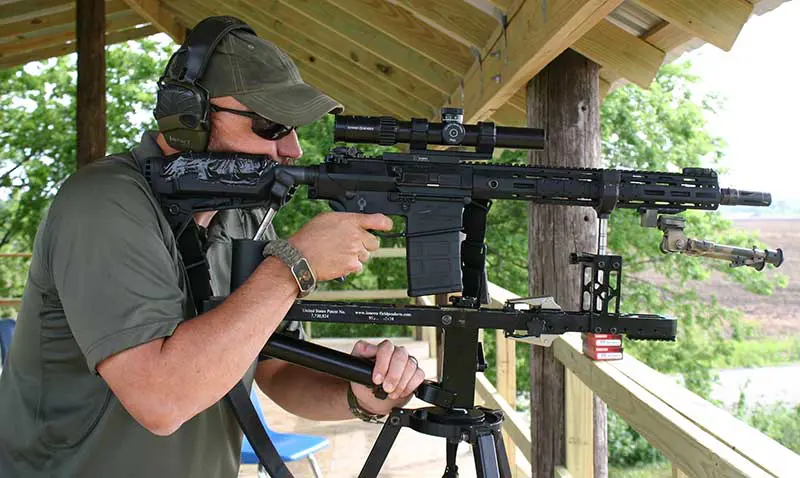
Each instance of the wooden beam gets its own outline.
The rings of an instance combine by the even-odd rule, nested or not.
[[[441,0],[437,1],[423,0],[398,0],[397,4],[405,8],[414,14],[428,19],[434,26],[442,31],[450,32],[462,39],[468,45],[480,48],[484,46],[498,24],[497,20],[480,9],[462,0]]]
[[[10,56],[20,55],[29,52],[59,45],[76,39],[76,23],[75,23],[66,31],[52,35],[35,37],[10,43],[6,43],[0,44],[0,59]],[[146,23],[139,15],[129,9],[106,17],[105,26],[105,30],[110,32],[122,30]]]
[[[73,41],[60,45],[0,59],[0,68],[9,68],[15,66],[22,65],[34,61],[38,61],[69,54],[76,52],[76,43]],[[105,37],[105,44],[109,45],[142,38],[159,33],[159,31],[150,25],[143,27],[129,29],[117,32],[107,33]]]
[[[527,86],[527,122],[529,126],[542,127],[548,132],[545,150],[528,153],[528,163],[543,167],[597,168],[601,166],[598,76],[600,67],[573,50],[567,49],[550,62],[540,73],[531,79]],[[567,255],[555,256],[550,252],[558,248],[560,244],[569,243],[579,250],[590,250],[596,243],[596,217],[589,208],[553,208],[546,205],[531,204],[529,208],[528,227],[528,265],[530,273],[529,289],[532,296],[551,296],[566,310],[576,310],[580,304],[582,293],[571,285],[582,280],[580,271],[570,268]],[[538,457],[533,464],[533,476],[537,478],[551,477],[555,467],[565,463],[565,372],[550,348],[532,346],[530,363],[531,375],[531,404],[533,456]],[[594,463],[607,458],[595,455]]]
[[[727,51],[731,49],[741,29],[749,18],[753,10],[753,4],[745,0],[634,0],[639,4],[656,15],[699,38]]]
[[[13,298],[0,298],[0,307],[19,307],[21,304],[21,299]]]
[[[516,404],[517,383],[516,376],[516,342],[505,337],[505,331],[501,330],[495,330],[496,348],[496,367],[497,387],[498,391],[511,408],[515,408]],[[516,447],[510,434],[503,429],[503,435],[510,469],[515,470],[517,466],[516,461]]]
[[[296,61],[314,63],[324,76],[332,76],[340,78],[379,104],[385,105],[386,111],[404,118],[428,114],[430,107],[418,100],[409,97],[398,88],[381,78],[374,81],[371,77],[360,75],[356,68],[353,68],[353,64],[337,54],[324,45],[316,44],[313,50],[307,49],[295,42],[294,38],[277,35],[272,30],[256,27],[260,36],[275,43]]]
[[[105,156],[107,143],[106,118],[106,82],[105,33],[106,29],[105,4],[103,0],[77,0],[76,13],[76,48],[78,53],[77,64],[77,96],[76,105],[77,167],[79,168]]]
[[[575,374],[651,444],[683,470],[696,477],[767,477],[780,476],[766,473],[755,464],[696,425],[675,410],[667,403],[638,384],[609,363],[593,361],[583,354],[580,334],[568,333],[556,339],[552,345],[556,358]]]
[[[336,84],[341,92],[343,88],[354,93],[341,101],[347,110],[347,103],[357,99],[362,101],[367,101],[382,115],[388,115],[407,120],[417,114],[393,98],[386,96],[369,83],[365,83],[347,71],[342,72],[332,68],[323,60],[325,56],[319,56],[299,53],[293,48],[283,48],[287,45],[279,45],[292,56],[294,63],[304,72],[312,69],[316,77],[326,79],[324,84],[319,85],[318,88],[325,89],[328,84]],[[264,38],[269,38],[268,33]]]
[[[482,63],[475,63],[464,79],[465,99],[465,120],[470,123],[478,121],[489,116],[511,97],[545,66],[603,19],[624,0],[530,0],[523,4],[508,26],[505,36],[498,37],[491,48],[499,54],[485,56]]]
[[[575,478],[593,478],[594,470],[593,402],[593,393],[577,376],[568,370],[565,370],[566,458],[566,467]]]
[[[463,75],[470,67],[474,59],[468,47],[416,17],[407,10],[383,0],[326,0],[330,3],[338,7],[340,12],[330,12],[335,15],[348,15],[361,20],[418,53],[435,61],[457,75]]]
[[[126,3],[143,18],[153,25],[160,31],[165,33],[171,37],[176,43],[181,44],[185,39],[186,31],[186,27],[179,23],[175,17],[163,8],[161,0],[125,0]]]
[[[38,16],[31,18],[4,25],[0,31],[0,43],[18,40],[48,34],[62,32],[70,29],[74,29],[75,17],[76,16],[74,5],[67,10],[53,14]],[[120,12],[129,8],[122,0],[114,0],[106,2],[106,14],[107,16]]]
[[[407,46],[385,33],[329,3],[312,0],[282,0],[271,3],[271,13],[282,20],[288,15],[297,15],[298,13],[315,22],[313,25],[306,25],[308,29],[323,29],[327,35],[340,35],[350,39],[383,59],[384,64],[404,70],[422,82],[446,95],[454,91],[460,81],[461,76],[428,57]],[[288,7],[291,10],[279,15],[277,5]]]
[[[643,363],[627,355],[624,360],[611,363],[613,367],[666,403],[673,409],[705,431],[713,435],[719,440],[772,475],[780,477],[796,475],[800,467],[800,456],[741,420],[733,416],[727,411],[710,403],[678,384],[667,376],[652,369]]]
[[[644,88],[648,88],[664,60],[665,52],[620,28],[606,20],[602,20],[573,44],[572,48],[601,66],[615,71],[632,82]]]
[[[69,10],[75,6],[75,0],[25,0],[21,1],[0,5],[0,25],[10,24],[35,18],[40,16],[53,14]]]
[[[662,22],[642,36],[642,39],[662,50],[668,52],[688,42],[693,38],[691,33],[684,30],[673,24],[666,22]]]

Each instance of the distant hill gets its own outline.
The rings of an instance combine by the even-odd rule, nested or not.
[[[800,200],[774,200],[770,207],[738,206],[730,209],[726,208],[720,208],[720,210],[725,217],[733,219],[736,218],[762,218],[767,217],[796,218],[800,218]]]

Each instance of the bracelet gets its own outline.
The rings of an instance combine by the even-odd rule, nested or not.
[[[348,383],[347,398],[349,408],[354,417],[366,422],[380,424],[384,423],[381,419],[386,415],[377,415],[362,408],[359,403],[352,390],[352,385]]]

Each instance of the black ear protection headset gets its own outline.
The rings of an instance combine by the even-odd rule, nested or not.
[[[210,120],[209,116],[210,104],[208,91],[198,84],[217,45],[230,31],[239,30],[255,35],[254,30],[241,20],[228,16],[209,17],[196,25],[194,29],[190,32],[181,48],[173,55],[158,83],[157,103],[154,112],[159,128],[169,145],[180,151],[189,151],[202,152],[206,150],[210,135]],[[179,55],[186,53],[186,63],[175,78],[169,74],[170,68]]]

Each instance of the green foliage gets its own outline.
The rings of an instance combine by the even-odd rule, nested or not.
[[[609,466],[626,467],[665,462],[666,458],[645,440],[617,414],[613,410],[609,410],[607,415],[608,433],[608,454]]]
[[[792,404],[778,403],[767,405],[750,405],[746,403],[745,396],[741,393],[740,398],[733,411],[734,415],[796,453],[800,453],[800,404]]]
[[[643,311],[672,315],[679,319],[679,335],[676,343],[640,342],[625,341],[626,350],[660,371],[682,374],[689,389],[707,398],[714,378],[712,367],[721,357],[730,357],[733,348],[729,330],[739,328],[739,314],[712,299],[710,303],[699,299],[696,292],[699,282],[709,278],[714,270],[755,293],[766,294],[786,284],[785,276],[774,280],[750,268],[731,268],[723,261],[662,254],[659,247],[661,232],[642,228],[634,211],[616,211],[609,221],[609,249],[628,259],[623,277],[623,309],[627,312]],[[601,119],[603,153],[608,167],[677,171],[685,167],[719,167],[723,154],[724,143],[706,131],[706,116],[721,104],[714,96],[694,100],[690,86],[696,79],[691,73],[688,62],[664,66],[648,91],[628,85],[609,95],[603,105]],[[756,236],[733,229],[730,222],[717,213],[689,211],[683,215],[687,221],[687,235],[746,248],[759,242]],[[666,280],[654,282],[652,271]]]
[[[0,71],[0,178],[0,252],[26,252],[31,250],[36,230],[52,198],[62,181],[75,170],[76,141],[75,118],[77,73],[75,54]],[[149,118],[154,103],[155,83],[168,57],[167,47],[154,40],[143,40],[110,46],[106,49],[107,79],[108,151],[125,151],[137,141],[144,125],[143,117]],[[22,293],[27,265],[26,260],[2,259],[0,263],[0,297],[19,297]],[[2,316],[15,315],[13,309],[0,310]]]

